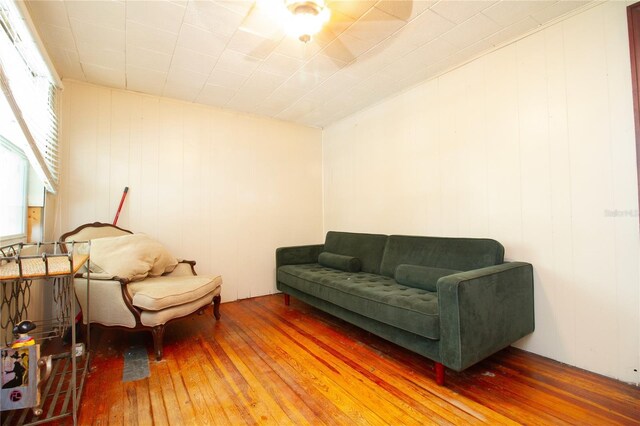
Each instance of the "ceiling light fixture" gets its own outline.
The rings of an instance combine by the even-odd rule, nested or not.
[[[285,24],[285,28],[288,33],[305,43],[311,40],[311,37],[319,32],[330,17],[330,11],[323,0],[284,0],[288,13],[289,11]]]

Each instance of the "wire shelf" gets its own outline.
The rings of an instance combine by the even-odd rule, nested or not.
[[[0,328],[5,331],[4,338],[0,340],[0,345],[10,346],[12,329],[22,321],[28,318],[32,287],[35,280],[42,280],[47,285],[51,286],[54,308],[53,318],[35,321],[37,328],[29,333],[45,352],[50,343],[54,348],[70,330],[71,344],[67,352],[52,355],[52,372],[43,387],[39,406],[20,410],[0,411],[0,421],[1,425],[26,424],[38,424],[56,421],[69,416],[73,417],[73,423],[77,424],[77,413],[86,375],[89,369],[89,350],[82,350],[81,361],[71,355],[77,348],[76,342],[74,277],[84,268],[88,287],[89,279],[89,261],[90,241],[63,243],[58,242],[25,244],[21,243],[0,247]],[[88,348],[90,341],[89,330],[87,330],[86,343]],[[90,296],[87,290],[87,301]]]

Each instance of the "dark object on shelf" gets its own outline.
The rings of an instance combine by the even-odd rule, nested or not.
[[[29,336],[28,333],[36,329],[36,325],[33,321],[25,320],[19,323],[13,327],[12,331],[17,340],[12,341],[11,347],[15,349],[23,347],[35,345],[35,341],[33,337]]]
[[[17,336],[21,334],[26,334],[35,329],[37,325],[33,322],[28,320],[23,320],[25,321],[22,321],[17,325],[13,328],[13,334]]]
[[[63,344],[68,345],[72,343],[72,327],[68,327],[63,334],[62,339]],[[77,321],[74,325],[76,336],[76,340],[81,340],[83,337],[83,331],[82,327],[80,327],[78,322]]]

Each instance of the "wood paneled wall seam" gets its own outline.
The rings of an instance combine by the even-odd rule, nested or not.
[[[638,205],[632,99],[625,2],[606,2],[558,23],[324,129],[323,133],[325,229],[419,235],[493,237],[505,245],[507,258],[532,262],[535,276],[536,332],[518,343],[521,348],[627,382],[640,383],[640,238],[637,218],[632,215]]]
[[[65,80],[66,89],[63,95],[63,128],[64,158],[57,234],[68,231],[82,223],[113,220],[124,186],[129,186],[130,190],[118,224],[134,231],[147,233],[165,244],[175,256],[197,260],[199,273],[222,275],[224,279],[223,301],[275,293],[275,248],[285,245],[311,243],[322,239],[321,131],[314,128],[157,97]]]

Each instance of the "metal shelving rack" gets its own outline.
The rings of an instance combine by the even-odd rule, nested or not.
[[[31,289],[34,280],[44,280],[44,285],[52,286],[55,317],[35,322],[38,328],[29,334],[41,345],[41,351],[46,354],[57,349],[58,353],[50,354],[51,372],[47,379],[40,382],[41,397],[39,406],[20,410],[0,411],[0,425],[32,425],[58,421],[71,417],[75,426],[77,422],[77,414],[86,376],[90,367],[90,330],[87,326],[85,346],[76,343],[76,329],[75,325],[76,309],[74,286],[74,277],[86,264],[87,289],[89,288],[89,261],[90,242],[65,243],[56,242],[27,244],[21,243],[0,247],[0,327],[5,331],[4,338],[0,345],[5,347],[10,345],[12,338],[11,329],[21,321],[27,319],[28,308],[31,302]],[[70,329],[71,345],[62,345],[62,336]],[[46,357],[41,356],[39,363],[46,363]],[[87,303],[89,298],[89,289],[87,291]],[[67,246],[71,247],[67,254]]]

